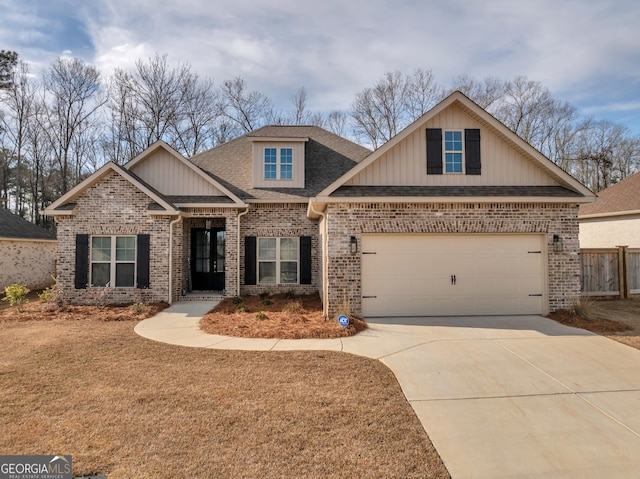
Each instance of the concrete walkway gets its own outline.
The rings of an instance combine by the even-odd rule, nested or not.
[[[354,337],[329,340],[290,340],[233,338],[203,334],[197,326],[200,318],[214,303],[179,303],[154,317],[140,322],[135,329],[137,333],[150,339],[178,345],[222,349],[267,350],[332,350],[356,354],[380,360],[394,372],[407,398],[442,458],[453,478],[498,478],[502,477],[555,478],[635,478],[640,477],[640,351],[582,330],[566,327],[539,316],[369,319],[369,330]]]

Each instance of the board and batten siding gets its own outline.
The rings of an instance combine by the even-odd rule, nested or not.
[[[559,184],[497,134],[487,125],[476,120],[457,107],[451,106],[422,125],[413,133],[392,148],[371,165],[345,184],[351,185],[420,186],[554,186]],[[480,141],[482,170],[480,175],[451,174],[433,175],[426,175],[426,128],[441,128],[445,130],[462,130],[466,128],[480,128]]]
[[[132,167],[131,171],[164,195],[173,196],[224,196],[226,195],[204,178],[190,168],[167,151],[160,149]]]

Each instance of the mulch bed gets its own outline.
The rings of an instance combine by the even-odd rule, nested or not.
[[[557,311],[550,313],[547,317],[567,326],[584,329],[599,334],[604,335],[612,333],[616,333],[633,330],[633,328],[626,323],[602,318],[589,319],[583,318],[567,310],[557,310]]]
[[[209,313],[202,318],[200,325],[202,330],[208,333],[240,337],[291,339],[316,338],[335,338],[352,336],[368,327],[362,319],[350,317],[350,326],[341,327],[335,318],[324,318],[322,312],[322,303],[318,294],[292,296],[284,294],[267,296],[244,296],[241,302],[233,298],[225,298]]]
[[[36,300],[22,305],[0,310],[0,322],[11,321],[31,321],[35,320],[44,321],[77,321],[81,320],[108,321],[122,321],[141,320],[152,316],[169,306],[165,303],[156,303],[132,306],[92,306],[88,305],[78,306],[65,306],[59,307],[52,303]]]

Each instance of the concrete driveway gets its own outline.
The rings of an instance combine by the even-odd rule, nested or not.
[[[582,330],[566,327],[545,318],[534,316],[505,317],[368,319],[371,329],[362,336],[345,340],[343,350],[379,359],[392,369],[409,401],[453,477],[460,478],[536,477],[545,478],[636,478],[640,476],[640,351]]]
[[[407,398],[441,456],[453,478],[494,478],[507,477],[536,478],[636,478],[640,476],[640,351],[582,330],[566,327],[539,316],[368,319],[369,329],[355,337],[330,340],[307,340],[247,339],[208,335],[199,331],[197,305],[184,306],[179,304],[156,316],[136,325],[136,332],[150,339],[189,346],[223,349],[272,350],[338,350],[381,360],[394,372]]]

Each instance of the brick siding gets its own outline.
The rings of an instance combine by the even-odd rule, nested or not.
[[[332,317],[341,308],[346,298],[351,314],[362,315],[360,278],[361,260],[360,251],[355,255],[350,253],[350,237],[355,235],[360,246],[361,235],[368,233],[396,233],[400,234],[419,233],[541,233],[547,235],[548,257],[548,309],[552,311],[568,307],[580,295],[580,268],[577,213],[579,208],[574,204],[487,204],[473,203],[451,204],[422,203],[400,204],[338,203],[328,205],[328,312]],[[553,235],[560,235],[563,241],[563,253],[553,252]]]

